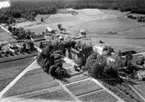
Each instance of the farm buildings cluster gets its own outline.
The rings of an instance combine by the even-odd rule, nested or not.
[[[102,56],[103,60],[105,60],[104,64],[106,64],[106,66],[110,66],[108,69],[111,68],[109,69],[113,71],[115,70],[118,77],[125,78],[126,78],[131,75],[134,74],[134,76],[140,79],[145,77],[145,75],[139,70],[143,70],[145,69],[144,60],[145,60],[143,56],[139,60],[135,61],[133,61],[133,57],[136,52],[134,51],[128,51],[124,52],[120,51],[116,52],[111,46],[105,45],[105,41],[104,43],[100,38],[100,41],[96,44],[92,44],[91,41],[83,43],[80,39],[87,40],[88,36],[87,37],[87,32],[83,29],[79,32],[78,36],[70,36],[70,31],[67,30],[62,24],[58,24],[57,26],[59,30],[59,34],[58,31],[48,26],[46,28],[41,34],[37,35],[29,30],[27,30],[27,31],[22,28],[18,28],[10,26],[9,25],[8,29],[14,38],[17,38],[17,40],[21,39],[24,40],[23,44],[18,43],[8,44],[2,44],[1,46],[0,53],[1,57],[18,54],[19,52],[22,53],[26,52],[29,53],[36,51],[35,44],[36,43],[40,42],[40,44],[38,44],[40,48],[46,50],[51,46],[52,46],[51,51],[47,51],[50,53],[51,52],[52,53],[56,50],[60,50],[59,54],[68,57],[73,60],[78,64],[73,67],[77,70],[82,70],[87,71],[92,74],[92,71],[89,70],[95,70],[93,69],[88,67],[87,64],[90,63],[88,60],[93,53],[97,53],[96,58],[96,62],[92,62],[96,64],[98,56]],[[117,62],[116,60],[120,60],[122,62]],[[103,67],[104,73],[107,69],[106,70],[104,66],[104,70]],[[123,63],[121,65],[117,64],[119,63]],[[41,66],[43,67],[44,62]],[[97,66],[94,68],[97,69]],[[43,40],[45,41],[40,41]],[[62,57],[61,55],[60,58]],[[56,66],[55,67],[57,70]]]
[[[127,79],[128,78],[133,78],[128,76],[135,76],[133,77],[140,80],[144,80],[145,76],[144,72],[145,68],[145,61],[144,56],[138,56],[134,50],[121,52],[121,51],[116,52],[111,46],[106,46],[102,40],[99,41],[100,44],[96,45],[97,44],[93,45],[90,41],[90,43],[84,43],[78,40],[80,39],[87,38],[87,34],[86,34],[85,30],[81,30],[79,35],[81,36],[77,37],[70,37],[69,34],[63,34],[65,33],[60,34],[56,34],[51,30],[47,28],[48,32],[46,41],[41,41],[39,47],[42,48],[44,50],[48,51],[49,54],[54,52],[58,50],[61,51],[58,53],[61,55],[69,57],[69,58],[74,60],[74,61],[78,64],[74,66],[75,69],[79,71],[81,70],[88,71],[91,75],[92,73],[92,72],[88,70],[93,70],[94,73],[94,71],[93,68],[86,68],[88,63],[91,63],[89,62],[88,61],[90,55],[91,57],[93,53],[97,53],[96,58],[96,62],[92,62],[95,63],[96,63],[98,58],[101,56],[107,62],[103,62],[107,64],[107,66],[110,66],[108,72],[108,74],[111,69],[113,71],[115,70],[118,77]],[[38,59],[38,63],[41,58],[39,55]],[[49,70],[50,66],[48,68],[50,74],[52,72]],[[44,63],[42,65],[41,61],[40,61],[42,68]],[[105,69],[102,68],[104,71],[108,69]],[[48,47],[52,46],[52,49]],[[137,59],[135,58],[137,55],[138,57]],[[56,67],[56,65],[54,69],[58,69]],[[97,72],[93,74],[98,74]],[[112,72],[110,72],[113,74],[116,74]],[[94,68],[97,69],[97,66]],[[62,53],[59,53],[61,52],[62,50]],[[48,64],[47,62],[46,66]],[[52,67],[51,71],[53,69]],[[141,72],[142,69],[142,74]],[[57,56],[57,53],[56,54]],[[60,57],[61,59],[61,56]],[[95,78],[95,75],[94,76]]]
[[[5,4],[1,4],[5,2],[0,2],[0,25],[0,101],[5,102],[26,102],[39,101],[43,102],[48,101],[60,101],[64,102],[68,101],[85,102],[145,102],[145,41],[144,43],[145,35],[145,29],[144,0],[126,0],[122,1],[118,0],[67,0],[16,0],[14,1],[10,0]]]
[[[33,42],[31,41],[20,41],[16,42],[12,42],[3,44],[0,45],[0,58],[6,58],[4,57],[19,55],[20,53],[20,55],[25,53],[29,54],[37,51],[35,47]]]

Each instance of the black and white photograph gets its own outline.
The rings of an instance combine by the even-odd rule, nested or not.
[[[0,0],[0,102],[145,102],[145,0]]]

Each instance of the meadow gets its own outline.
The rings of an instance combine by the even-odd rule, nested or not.
[[[22,26],[24,25],[20,23],[16,26],[20,27],[24,27],[25,29],[29,29],[39,34],[40,33],[42,33],[48,26],[52,28],[53,29],[57,30],[57,33],[60,33],[59,29],[57,27],[58,24],[62,24],[70,33],[69,35],[74,37],[75,36],[79,36],[79,33],[81,29],[85,29],[87,33],[87,36],[91,38],[90,40],[85,40],[83,39],[81,40],[87,43],[91,42],[94,44],[99,44],[99,40],[103,40],[104,41],[106,45],[110,45],[114,48],[118,50],[121,49],[126,50],[133,49],[131,50],[136,50],[137,52],[141,52],[145,50],[144,45],[145,47],[145,41],[144,43],[145,34],[144,36],[145,30],[145,23],[140,23],[134,20],[128,18],[125,16],[129,13],[127,12],[122,12],[115,10],[94,9],[83,9],[79,10],[71,9],[60,9],[56,14],[48,15],[50,16],[45,19],[44,19],[44,22],[40,24],[36,24],[36,22],[38,23],[43,15],[40,15],[36,16],[36,21],[34,22],[30,22],[34,25],[28,26]],[[73,11],[78,13],[76,15],[72,15],[69,11]],[[109,34],[109,32],[117,32],[117,34]],[[47,16],[45,15],[44,15],[44,18]]]

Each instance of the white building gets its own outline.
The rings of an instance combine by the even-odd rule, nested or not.
[[[105,48],[98,45],[94,45],[96,46],[93,46],[93,51],[99,53],[101,56],[103,53],[103,48]]]
[[[53,29],[49,27],[46,27],[46,31],[50,33],[51,33]]]

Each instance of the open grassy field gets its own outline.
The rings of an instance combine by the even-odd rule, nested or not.
[[[104,23],[106,23],[109,21],[104,21],[104,19],[108,19],[115,18],[119,16],[121,16],[125,14],[127,13],[125,13],[121,14],[118,10],[118,13],[117,11],[113,12],[117,14],[116,15],[112,13],[111,12],[107,14],[108,13],[104,13],[100,10],[96,9],[84,9],[80,10],[68,9],[60,9],[62,10],[58,10],[58,13],[53,15],[40,15],[42,16],[38,15],[35,19],[38,21],[36,22],[40,22],[41,17],[45,18],[44,19],[44,23],[38,25],[38,24],[26,27],[27,29],[31,29],[33,31],[37,32],[41,32],[48,26],[52,27],[53,29],[57,29],[57,24],[61,23],[63,26],[72,31],[72,35],[74,32],[74,34],[78,32],[77,31],[85,27],[81,27],[81,25],[83,25],[87,27],[90,26],[89,27],[88,30],[92,30],[93,29],[89,29],[90,28],[90,27],[95,29],[96,28],[92,27],[94,25],[95,26],[92,22],[99,24],[99,22],[102,22],[103,24],[102,20],[103,18]],[[78,12],[76,13],[78,14],[74,15],[69,12]],[[18,27],[23,25],[19,24]],[[86,25],[85,23],[87,23],[87,26]],[[111,22],[110,20],[109,22]],[[119,24],[119,21],[118,22]]]
[[[70,35],[72,36],[76,36],[78,35],[80,30],[83,29],[85,29],[87,33],[87,37],[88,35],[91,39],[84,42],[91,42],[95,44],[99,42],[99,40],[103,40],[105,43],[110,45],[117,49],[133,49],[139,52],[145,51],[145,44],[144,40],[145,36],[145,23],[140,23],[134,20],[130,19],[129,19],[125,16],[129,13],[127,12],[122,12],[114,10],[92,9],[82,9],[78,10],[70,9],[59,9],[57,14],[49,15],[38,15],[35,22],[40,22],[40,18],[42,17],[46,18],[44,21],[44,23],[31,25],[32,26],[25,27],[25,29],[29,29],[37,33],[42,33],[40,32],[45,31],[46,27],[48,26],[52,28],[57,30],[57,34],[58,33],[60,32],[57,27],[58,24],[62,24],[67,30],[71,32]],[[117,34],[107,34],[110,32],[117,32]],[[78,12],[74,15],[70,12]],[[18,25],[21,26],[21,24]]]

